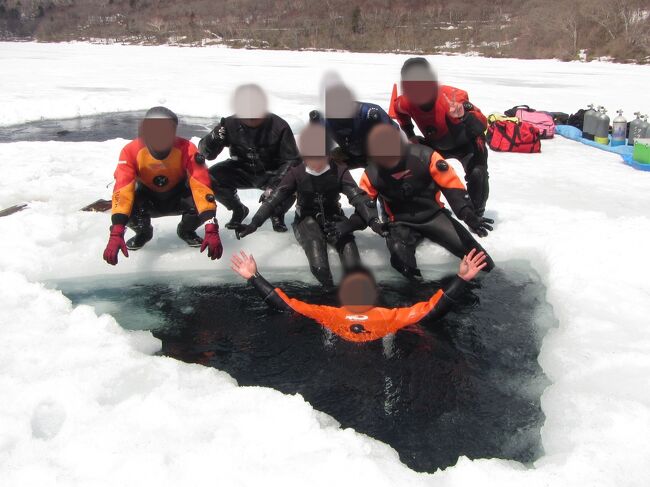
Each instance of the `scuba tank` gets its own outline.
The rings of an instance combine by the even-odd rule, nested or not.
[[[582,137],[589,140],[593,140],[597,121],[598,113],[594,108],[594,104],[590,104],[587,111],[584,113]]]
[[[611,145],[616,146],[625,145],[626,141],[627,124],[627,120],[623,116],[623,111],[620,109],[617,111],[618,115],[612,122],[612,136]]]
[[[648,115],[644,115],[642,118],[641,130],[640,131],[640,137],[638,138],[650,138],[650,122],[648,122]]]
[[[605,108],[600,105],[596,128],[594,132],[594,141],[600,144],[605,145],[609,145],[609,125],[610,119]]]
[[[628,139],[628,145],[634,146],[634,140],[641,137],[642,135],[641,131],[643,122],[640,112],[635,112],[636,117],[630,124]]]

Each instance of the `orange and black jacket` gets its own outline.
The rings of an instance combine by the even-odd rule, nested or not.
[[[162,160],[155,159],[141,138],[135,139],[122,149],[115,173],[115,184],[112,199],[112,224],[126,224],[131,214],[135,198],[136,184],[143,185],[153,197],[159,196],[162,200],[170,194],[178,191],[179,187],[187,185],[191,191],[197,211],[202,221],[206,221],[216,216],[216,205],[209,174],[205,165],[196,162],[195,157],[198,151],[195,145],[188,140],[177,137],[169,154]]]
[[[408,144],[401,160],[394,168],[385,169],[373,164],[367,168],[361,178],[359,186],[374,200],[379,199],[390,220],[396,222],[423,223],[429,220],[444,207],[441,197],[441,191],[456,215],[462,219],[466,211],[475,211],[465,187],[454,170],[439,154],[429,147],[421,144]]]
[[[403,95],[391,100],[390,114],[394,114],[400,126],[410,139],[414,134],[413,120],[429,145],[439,150],[450,150],[464,145],[478,137],[483,137],[487,126],[487,120],[479,108],[472,104],[469,100],[467,92],[450,86],[442,86],[438,87],[438,95],[433,103],[423,106],[414,105]],[[451,100],[455,99],[464,105],[465,114],[460,120],[449,116],[449,103],[443,94]]]
[[[288,297],[280,288],[275,288],[260,275],[256,274],[249,281],[256,289],[266,302],[281,310],[294,312],[311,319],[346,340],[356,342],[366,342],[378,339],[426,319],[438,318],[444,315],[456,301],[465,288],[466,282],[458,276],[444,289],[440,289],[427,301],[418,303],[412,306],[403,308],[393,308],[373,307],[363,313],[352,313],[344,307],[336,307],[310,304]]]

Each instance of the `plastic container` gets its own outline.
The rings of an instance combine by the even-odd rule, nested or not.
[[[599,109],[598,118],[596,128],[594,132],[594,142],[604,145],[609,145],[609,127],[610,119],[605,108],[601,106]]]
[[[583,124],[582,137],[589,140],[593,140],[598,118],[598,112],[594,109],[594,105],[590,104],[587,110],[584,115]]]
[[[625,145],[626,141],[627,129],[627,120],[622,116],[623,112],[620,108],[617,112],[618,114],[616,118],[612,122],[612,131],[611,146],[618,146]]]
[[[642,118],[642,123],[640,129],[640,137],[638,138],[650,138],[650,122],[648,122],[648,115],[644,115]]]
[[[646,138],[642,139],[638,139],[635,141],[633,155],[633,159],[637,162],[650,165],[650,138]]]

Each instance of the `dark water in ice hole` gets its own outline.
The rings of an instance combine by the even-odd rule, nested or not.
[[[268,309],[249,286],[236,282],[217,284],[213,275],[194,276],[192,281],[178,275],[131,278],[64,281],[55,284],[76,304],[93,304],[99,312],[110,312],[126,329],[150,329],[162,342],[162,354],[187,362],[203,364],[228,372],[241,384],[271,387],[287,394],[299,393],[317,409],[333,416],[343,425],[392,445],[404,463],[417,471],[432,471],[455,464],[460,455],[476,458],[505,458],[527,463],[541,456],[540,429],[545,419],[540,407],[540,394],[549,383],[536,360],[543,336],[555,322],[550,305],[544,301],[544,287],[527,263],[508,263],[483,278],[466,293],[457,307],[442,320],[421,325],[418,333],[401,331],[392,339],[359,345],[333,337],[309,320],[290,316]],[[429,281],[416,287],[386,272],[380,273],[385,305],[402,306],[428,298],[439,286],[441,281]],[[286,280],[287,274],[267,274],[290,295],[316,303],[332,303],[335,296],[324,294],[319,287]],[[429,268],[426,275],[442,275],[439,269]]]
[[[137,137],[139,124],[146,112],[142,110],[91,115],[67,119],[58,119],[34,121],[16,125],[0,127],[0,143],[27,141],[56,141],[79,142],[86,141],[101,142],[118,138],[131,139]],[[185,138],[202,137],[218,123],[218,118],[213,119],[208,118],[179,115],[178,135]]]

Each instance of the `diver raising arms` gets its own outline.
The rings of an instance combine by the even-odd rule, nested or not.
[[[410,307],[400,308],[388,308],[378,307],[379,290],[373,275],[368,269],[361,267],[347,269],[339,285],[338,296],[340,307],[310,304],[288,297],[282,290],[271,285],[259,272],[254,257],[243,252],[233,255],[231,261],[233,271],[249,282],[266,302],[282,310],[297,313],[313,320],[346,340],[357,342],[364,342],[376,340],[428,318],[438,318],[444,315],[462,293],[467,282],[472,280],[487,265],[485,252],[473,249],[461,260],[457,277],[443,289],[438,290],[428,301],[418,303]]]

